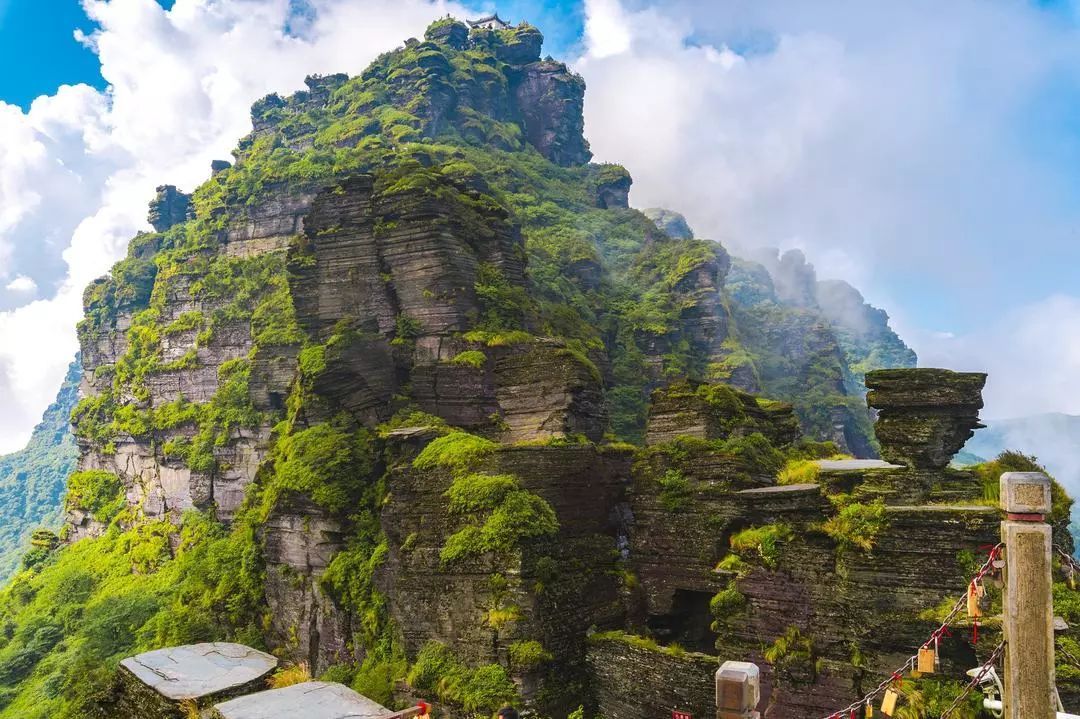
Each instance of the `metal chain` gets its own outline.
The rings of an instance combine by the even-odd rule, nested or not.
[[[1079,562],[1063,548],[1059,545],[1054,545],[1054,548],[1063,559],[1070,564],[1073,569],[1080,571],[1080,562]]]
[[[1000,550],[1005,546],[999,543],[990,550],[990,554],[988,558],[976,573],[975,577],[966,585],[968,589],[963,596],[956,602],[939,627],[922,646],[926,646],[937,638],[942,637],[948,627],[952,625],[954,620],[959,613],[967,608],[967,594],[972,584],[979,581],[994,569],[994,564],[998,557]],[[908,657],[904,664],[879,684],[876,688],[848,706],[823,718],[824,719],[837,719],[853,712],[872,702],[890,685],[910,669],[917,667],[918,654]]]
[[[995,649],[988,660],[983,664],[979,673],[973,677],[962,693],[956,697],[952,703],[941,716],[941,719],[947,719],[956,711],[983,679],[993,668],[1004,649],[1006,643],[1003,640]]]
[[[1064,656],[1075,668],[1080,669],[1080,659],[1078,659],[1071,653],[1067,650],[1060,646],[1056,646],[1056,652]]]

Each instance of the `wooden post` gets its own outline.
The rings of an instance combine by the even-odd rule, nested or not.
[[[1052,555],[1051,527],[1044,521],[1051,508],[1050,479],[1042,473],[1009,472],[1002,475],[1000,480],[1001,502],[1007,518],[1001,524],[1002,541],[1005,546],[1005,567],[1003,607],[1004,636],[1006,643],[1004,666],[1004,719],[1054,719],[1056,715],[1051,561]]]

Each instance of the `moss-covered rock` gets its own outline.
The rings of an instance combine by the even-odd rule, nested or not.
[[[726,439],[760,433],[776,446],[786,446],[795,442],[801,433],[791,405],[754,396],[723,384],[706,384],[682,382],[658,389],[652,393],[647,444],[657,444],[670,441],[678,437],[694,437],[705,440]]]

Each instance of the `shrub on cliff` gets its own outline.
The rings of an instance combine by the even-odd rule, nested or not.
[[[491,454],[498,446],[495,442],[459,430],[438,438],[429,443],[413,461],[413,468],[424,470],[440,467],[460,471],[468,468],[484,457]]]
[[[439,642],[430,642],[421,649],[413,666],[408,675],[409,684],[416,689],[445,702],[460,706],[469,714],[491,715],[503,705],[514,700],[517,694],[516,688],[502,667],[496,664],[485,665],[472,669],[456,657],[449,648]]]
[[[877,537],[884,529],[887,523],[885,504],[879,499],[869,504],[853,503],[845,506],[835,515],[827,520],[822,526],[823,531],[836,542],[841,550],[860,550],[868,553],[874,548]]]
[[[791,528],[785,524],[771,524],[758,527],[752,527],[741,531],[733,535],[730,539],[730,546],[733,551],[745,557],[749,554],[756,554],[764,565],[771,569],[777,566],[780,556],[781,545],[793,539],[794,534]]]
[[[374,460],[370,434],[366,430],[351,431],[324,423],[294,433],[280,439],[276,448],[273,477],[266,489],[263,507],[267,510],[283,493],[294,492],[308,497],[317,504],[332,512],[341,512],[351,507],[366,487]]]
[[[558,530],[558,521],[552,507],[542,498],[530,492],[520,489],[514,489],[506,492],[498,504],[488,501],[491,505],[490,512],[480,516],[473,515],[464,526],[447,538],[440,555],[443,562],[448,564],[487,552],[506,553],[516,548],[524,541],[554,535]]]
[[[997,507],[1000,501],[1000,476],[1006,472],[1040,472],[1049,475],[1045,467],[1041,465],[1036,457],[1015,451],[1004,451],[998,457],[991,461],[975,465],[969,468],[977,474],[983,484],[984,499]],[[1054,541],[1064,547],[1071,553],[1073,542],[1072,536],[1068,531],[1073,501],[1059,482],[1051,476],[1051,491],[1052,509],[1049,519],[1054,526]]]
[[[107,524],[126,504],[121,481],[115,474],[99,470],[87,470],[73,473],[69,479],[66,503],[69,509],[81,509],[90,513],[97,521]]]

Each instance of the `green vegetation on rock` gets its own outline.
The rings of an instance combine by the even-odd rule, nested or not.
[[[239,520],[230,531],[205,515],[188,513],[181,529],[166,521],[143,523],[125,531],[117,518],[102,537],[79,541],[17,575],[0,594],[0,651],[0,685],[3,715],[39,719],[100,716],[100,705],[108,706],[113,673],[120,660],[137,652],[169,645],[227,639],[263,646],[261,631],[263,605],[260,555],[251,524]]]
[[[96,520],[107,525],[126,505],[126,499],[123,492],[123,486],[119,478],[114,473],[97,470],[74,472],[68,480],[67,509],[79,509],[87,512]]]
[[[502,665],[489,664],[474,668],[470,668],[453,654],[451,650],[443,644],[432,642],[423,647],[408,675],[408,682],[419,691],[425,692],[441,701],[460,706],[471,715],[490,715],[517,696],[517,691]]]
[[[536,28],[470,32],[458,22],[438,21],[424,37],[378,57],[360,76],[308,77],[308,90],[286,98],[271,94],[252,107],[253,132],[241,141],[232,164],[194,190],[187,219],[133,239],[125,259],[87,289],[79,335],[94,371],[73,416],[81,447],[108,469],[73,474],[68,506],[89,512],[103,533],[58,548],[52,535],[38,534],[22,570],[0,594],[0,718],[102,719],[118,660],[142,650],[197,641],[231,639],[303,658],[302,627],[269,607],[273,590],[324,598],[345,627],[344,649],[324,673],[387,705],[397,700],[399,681],[466,714],[488,714],[518,696],[520,673],[558,668],[568,677],[581,657],[555,656],[555,644],[533,639],[529,603],[563,602],[562,572],[598,583],[616,572],[593,571],[582,557],[533,556],[593,551],[586,538],[561,536],[555,510],[502,455],[592,452],[599,437],[636,444],[635,471],[659,486],[659,506],[670,512],[694,512],[696,498],[733,488],[712,486],[693,465],[703,457],[726,469],[730,485],[761,486],[790,462],[834,454],[835,446],[795,442],[791,408],[706,381],[721,380],[793,402],[810,436],[833,440],[838,423],[866,437],[869,419],[850,378],[894,357],[857,337],[831,332],[821,310],[793,307],[757,269],[731,259],[719,244],[689,236],[667,237],[646,215],[624,206],[631,177],[618,165],[592,165],[580,127],[581,78],[540,57]],[[317,231],[304,217],[270,250],[247,247],[247,233],[270,207],[360,196],[355,183],[366,183],[364,203],[385,206],[370,230],[376,244],[399,236],[411,211],[466,258],[466,281],[418,289],[380,252],[365,291],[393,293],[396,301],[369,316],[297,316],[306,301],[302,281],[320,270],[319,247],[348,239],[358,223],[340,206]],[[596,434],[574,427],[535,450],[503,446],[491,439],[511,426],[500,415],[452,421],[436,385],[435,401],[421,396],[418,358],[433,357],[434,371],[486,383],[514,358],[540,359],[574,376],[573,399],[598,417]],[[431,641],[412,657],[379,584],[380,571],[435,548],[446,572],[480,573],[484,630],[496,636],[492,657],[478,658]],[[650,392],[671,382],[733,435],[709,440],[682,437],[641,449]],[[407,527],[399,547],[382,524],[395,471],[438,486],[440,536],[425,545],[428,526]],[[152,494],[123,462],[134,456],[158,468],[190,472],[192,510],[181,516],[140,499]],[[793,532],[779,522],[735,533],[728,570],[739,574],[756,561],[775,569]],[[322,572],[272,561],[273,534],[283,523],[306,542],[318,521],[337,548]],[[750,604],[732,580],[711,602],[717,628],[741,615]],[[874,520],[851,505],[835,535],[855,545],[873,535]],[[421,310],[469,307],[443,331]],[[216,513],[217,491],[239,486],[238,476],[250,483],[230,508]],[[529,121],[536,108],[567,114],[555,128]],[[777,657],[802,659],[803,638],[792,636]],[[386,380],[358,364],[385,355]],[[596,551],[611,568],[617,563],[609,541]],[[10,504],[0,460],[0,508]],[[11,530],[20,539],[44,516]],[[527,589],[518,586],[532,561],[536,566]],[[536,81],[544,96],[521,99]]]
[[[883,531],[887,524],[886,507],[880,499],[868,504],[851,503],[841,507],[839,512],[827,520],[822,526],[823,531],[837,543],[838,548],[845,550],[859,550],[869,553],[874,547],[877,536]]]
[[[745,559],[748,554],[754,554],[768,569],[776,568],[780,557],[781,544],[791,540],[794,536],[791,528],[783,524],[773,524],[745,529],[733,535],[730,539],[731,549]]]
[[[68,476],[74,469],[78,453],[69,426],[69,416],[77,400],[80,367],[77,361],[70,368],[55,401],[46,411],[41,423],[35,428],[30,440],[24,449],[0,458],[0,582],[5,581],[18,566],[31,532],[38,527],[59,528],[65,484]]]

